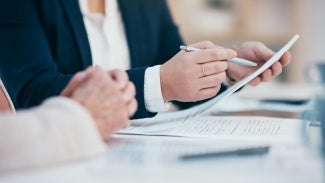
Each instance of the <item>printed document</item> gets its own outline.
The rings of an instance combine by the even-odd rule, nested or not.
[[[192,119],[188,119],[184,121],[173,121],[161,123],[139,123],[137,126],[133,125],[130,128],[120,131],[121,134],[129,134],[171,136],[204,138],[221,139],[234,140],[273,141],[291,141],[301,141],[301,138],[304,134],[304,130],[308,124],[307,122],[297,119],[274,118],[268,117],[257,117],[237,116],[233,117],[225,116],[208,116],[206,117],[197,117]]]

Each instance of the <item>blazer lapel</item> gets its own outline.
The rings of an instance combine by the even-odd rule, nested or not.
[[[92,60],[90,46],[87,35],[86,29],[83,21],[83,17],[80,10],[78,1],[76,0],[60,0],[63,5],[64,10],[71,25],[73,32],[75,36],[76,42],[79,49],[80,54],[82,63],[84,68],[86,68],[90,65],[92,64]]]
[[[122,18],[124,23],[125,31],[127,38],[129,48],[130,52],[131,62],[131,67],[137,67],[149,64],[142,58],[146,58],[146,53],[145,53],[142,45],[144,44],[143,41],[144,37],[143,36],[143,30],[142,26],[145,26],[141,12],[141,3],[140,6],[138,1],[124,0],[118,0],[119,8],[121,12]]]

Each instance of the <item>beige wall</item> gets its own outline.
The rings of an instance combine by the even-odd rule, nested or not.
[[[248,40],[261,41],[276,51],[294,34],[299,33],[302,37],[292,50],[293,56],[293,62],[285,71],[280,80],[292,82],[304,82],[303,69],[305,64],[317,60],[325,60],[325,14],[323,10],[325,6],[325,0],[232,0],[233,6],[229,9],[223,10],[209,7],[206,2],[209,0],[168,0],[173,15],[176,22],[179,26],[182,34],[186,42],[195,42],[203,40],[210,40],[220,45],[230,47],[235,44]]]
[[[325,61],[325,13],[324,9],[325,5],[325,0],[300,0],[296,16],[297,16],[298,25],[297,30],[301,35],[301,39],[298,44],[295,50],[295,62],[291,66],[289,80],[299,82],[303,80],[303,75],[299,73],[302,73],[305,66],[315,61],[321,60]]]

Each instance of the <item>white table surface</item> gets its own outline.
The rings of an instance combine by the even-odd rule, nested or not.
[[[40,170],[36,170],[8,175],[0,175],[0,182],[11,183],[44,183],[57,182],[78,183],[90,182],[93,183],[121,182],[140,183],[173,182],[177,183],[236,182],[247,182],[251,183],[270,182],[297,183],[301,182],[308,183],[325,183],[325,178],[324,161],[319,150],[321,146],[321,132],[319,127],[309,127],[309,138],[307,142],[302,144],[272,144],[269,154],[262,156],[215,158],[205,160],[185,162],[179,159],[179,154],[170,153],[162,149],[167,145],[175,149],[186,146],[193,148],[197,147],[190,143],[195,141],[194,145],[202,143],[193,139],[181,139],[173,137],[120,136],[122,135],[115,135],[109,142],[109,149],[107,153],[101,156],[92,159],[70,163]],[[217,147],[236,146],[242,142],[216,141],[206,145]],[[224,110],[232,107],[228,108],[223,105]]]
[[[316,149],[319,147],[318,141],[320,132],[319,128],[311,127],[310,131],[313,143],[307,146],[300,144],[282,144],[272,145],[271,151],[265,156],[237,157],[219,158],[187,162],[181,161],[178,158],[171,155],[166,155],[151,150],[160,144],[172,142],[175,146],[185,144],[174,137],[154,137],[134,136],[130,139],[129,136],[116,136],[111,139],[109,152],[99,157],[79,162],[75,162],[42,170],[38,170],[3,176],[0,177],[0,182],[16,183],[23,182],[28,183],[47,182],[67,182],[71,183],[76,182],[80,183],[87,182],[137,182],[141,183],[168,182],[196,182],[200,183],[205,182],[282,182],[286,183],[293,182],[319,183],[324,182],[324,164],[320,155]],[[218,146],[224,146],[227,142],[220,142],[216,141],[212,143]],[[235,143],[231,142],[227,144]]]

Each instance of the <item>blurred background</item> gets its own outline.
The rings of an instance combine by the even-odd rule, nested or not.
[[[325,7],[325,0],[168,0],[170,8],[176,23],[179,27],[186,44],[206,40],[211,41],[218,45],[226,47],[230,47],[245,41],[261,41],[274,50],[277,51],[296,33],[300,34],[301,38],[291,51],[293,54],[293,61],[291,65],[285,68],[284,73],[272,82],[287,82],[299,84],[307,82],[304,76],[304,69],[313,62],[323,60],[325,61],[325,13],[323,8]]]

